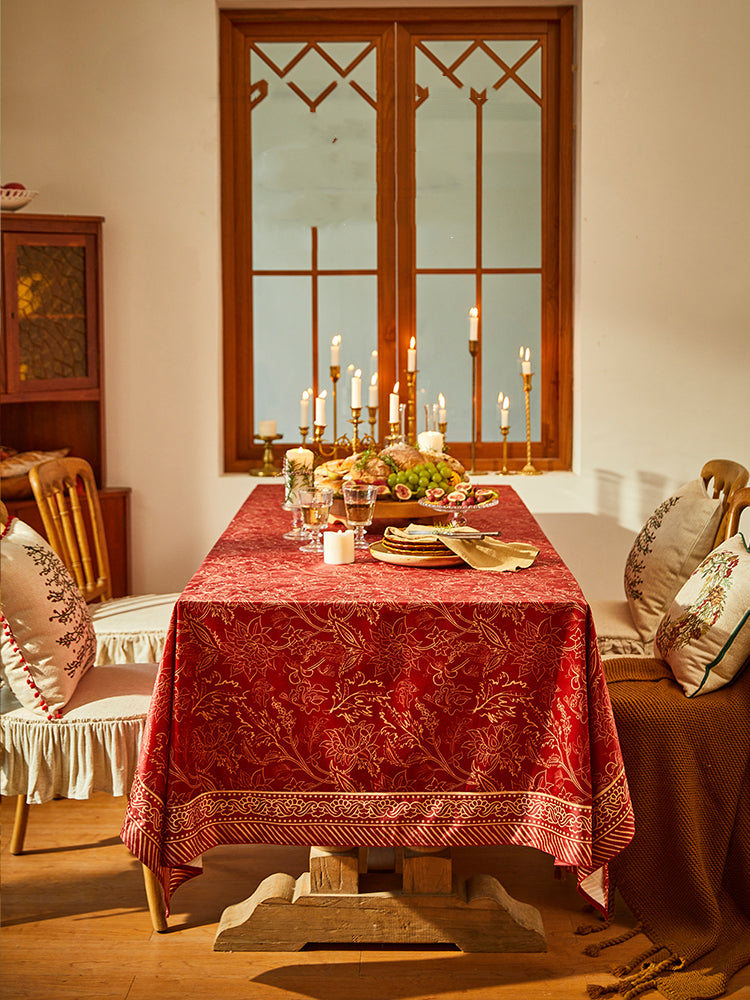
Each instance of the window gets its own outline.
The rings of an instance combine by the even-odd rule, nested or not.
[[[448,449],[466,462],[473,452],[477,470],[497,467],[501,447],[496,408],[499,391],[510,396],[509,466],[520,468],[526,460],[526,414],[518,347],[530,348],[533,372],[529,423],[534,465],[540,469],[569,468],[571,448],[572,148],[572,8],[468,9],[356,10],[223,11],[221,21],[222,177],[225,470],[244,471],[260,457],[262,446],[253,436],[259,420],[276,419],[284,448],[299,442],[301,392],[327,390],[327,441],[334,437],[333,389],[337,435],[349,432],[351,372],[361,369],[366,422],[367,386],[377,371],[379,441],[387,433],[388,397],[398,379],[406,403],[407,352],[413,336],[417,353],[415,430],[424,429],[424,407],[446,398]],[[479,351],[474,361],[469,352],[469,308],[479,310]],[[339,335],[341,378],[330,381],[330,340]]]

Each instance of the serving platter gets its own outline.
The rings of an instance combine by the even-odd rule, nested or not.
[[[441,568],[466,564],[460,556],[448,551],[443,555],[408,554],[390,551],[384,547],[382,541],[378,541],[369,546],[370,554],[376,559],[383,562],[402,566],[422,568]]]
[[[377,500],[375,506],[374,521],[393,520],[407,520],[429,523],[439,522],[446,519],[446,513],[449,517],[451,513],[444,510],[439,513],[428,510],[417,501],[407,501]],[[346,514],[343,498],[339,497],[333,500],[330,513],[333,518],[346,521]]]

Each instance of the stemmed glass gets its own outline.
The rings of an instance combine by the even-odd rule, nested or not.
[[[282,536],[283,538],[295,541],[302,541],[307,539],[307,534],[302,523],[302,514],[299,502],[299,486],[312,487],[312,470],[298,468],[285,454],[282,464],[282,475],[284,479],[284,501],[281,508],[292,512],[292,528]]]
[[[333,488],[300,488],[298,493],[303,523],[312,536],[308,545],[300,547],[300,551],[314,553],[323,552],[323,543],[320,535],[322,527],[327,525],[333,497]]]
[[[368,544],[364,537],[366,527],[372,523],[376,501],[378,494],[378,487],[372,484],[352,483],[346,483],[342,486],[348,527],[354,531],[354,548],[368,548]]]

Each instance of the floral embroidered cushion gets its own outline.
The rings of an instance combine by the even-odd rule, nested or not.
[[[2,583],[2,633],[0,649],[4,677],[21,705],[51,719],[56,717],[72,696],[80,679],[94,662],[96,643],[92,622],[84,599],[64,565],[45,540],[28,525],[14,517],[5,526],[0,543]]]
[[[718,689],[734,679],[750,659],[750,551],[742,534],[738,534],[717,547],[704,559],[678,593],[657,631],[656,645],[660,654],[667,662],[686,695],[692,697]]]
[[[721,517],[721,501],[710,498],[701,478],[687,484],[662,503],[649,518],[635,540],[626,563],[624,578],[625,592],[635,627],[644,641],[652,641],[662,618],[681,586],[712,548]]]

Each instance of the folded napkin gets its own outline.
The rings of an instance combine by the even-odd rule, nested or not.
[[[539,551],[535,546],[521,542],[504,543],[493,537],[486,537],[484,533],[468,526],[451,528],[442,526],[429,529],[422,525],[409,524],[404,530],[389,525],[387,532],[389,537],[411,541],[418,539],[422,542],[439,541],[473,568],[478,570],[503,572],[526,568],[532,565]]]

